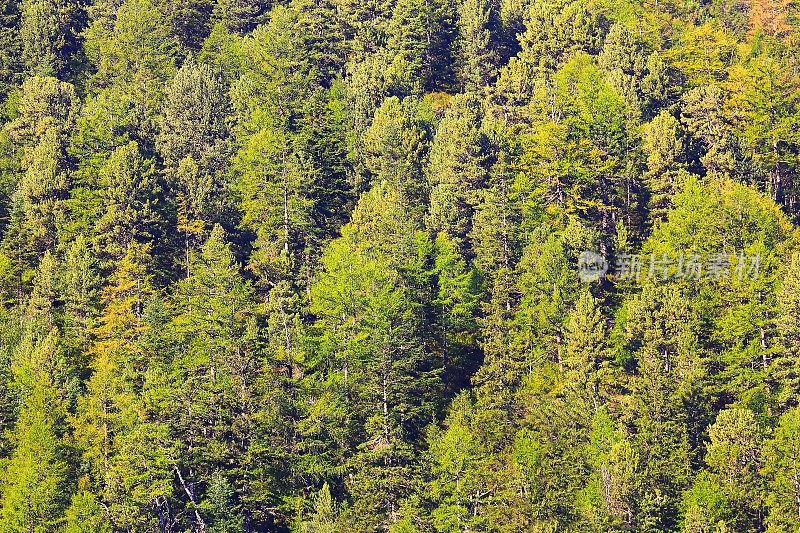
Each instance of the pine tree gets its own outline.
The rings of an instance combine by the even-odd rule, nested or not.
[[[21,20],[20,5],[16,0],[6,0],[0,4],[0,51],[0,97],[4,101],[13,88],[20,82],[21,75],[24,67],[21,60],[22,42],[18,31]]]
[[[419,314],[408,289],[416,282],[413,262],[420,258],[420,236],[409,230],[413,226],[399,192],[382,185],[362,197],[351,224],[343,228],[343,236],[327,247],[322,259],[323,273],[312,287],[312,312],[318,317],[314,329],[318,350],[312,362],[311,379],[320,386],[321,395],[314,409],[333,441],[328,446],[333,457],[353,454],[346,464],[354,476],[346,483],[354,504],[343,513],[344,524],[358,528],[388,525],[395,517],[401,500],[408,492],[405,479],[413,475],[411,459],[424,427],[430,421],[439,384],[436,366],[426,355],[420,336]]]
[[[29,77],[24,83],[19,108],[19,116],[6,126],[12,139],[22,150],[22,172],[14,198],[15,209],[10,226],[5,235],[5,247],[16,259],[17,268],[31,268],[36,258],[47,250],[54,250],[64,211],[64,201],[68,184],[68,163],[66,155],[66,137],[74,122],[77,100],[73,86],[53,78]]]
[[[618,22],[611,27],[605,38],[602,51],[598,57],[598,63],[607,73],[607,77],[618,93],[623,96],[630,107],[645,113],[651,103],[647,89],[643,87],[644,81],[648,76],[648,58],[645,41],[624,24]]]
[[[159,466],[153,461],[140,460],[126,450],[127,444],[145,427],[138,395],[148,363],[136,344],[145,327],[142,317],[144,302],[152,290],[145,265],[148,248],[131,246],[119,261],[108,285],[100,293],[103,308],[93,333],[94,341],[89,348],[91,377],[87,381],[85,395],[79,400],[74,425],[76,438],[89,465],[89,484],[108,510],[110,521],[121,528],[148,521],[136,506],[138,495],[131,488],[142,482],[133,476],[123,481],[122,476],[128,474],[128,461],[133,461],[141,471],[136,475],[148,478],[148,491],[158,484]]]
[[[396,56],[395,62],[400,61],[404,63],[409,76],[415,80],[419,91],[446,90],[454,85],[454,78],[452,54],[457,33],[455,17],[455,7],[444,0],[437,0],[430,2],[421,2],[417,0],[399,0],[394,7],[392,17],[387,29],[389,51]]]
[[[552,71],[556,69],[575,52],[582,51],[589,53],[597,53],[602,46],[606,22],[601,14],[589,10],[587,4],[581,1],[556,0],[552,2],[537,2],[533,4],[525,24],[525,31],[519,35],[521,51],[518,58],[538,68]]]
[[[442,359],[442,379],[451,389],[466,385],[469,377],[476,369],[479,358],[479,340],[476,333],[480,308],[480,300],[484,291],[483,280],[476,269],[470,268],[458,252],[456,245],[445,234],[439,233],[434,244],[435,248],[434,273],[436,277],[437,291],[432,302],[437,316],[432,318],[438,330],[435,334]]]
[[[188,60],[177,72],[167,88],[160,133],[156,141],[167,169],[174,169],[185,157],[191,157],[206,174],[224,174],[228,134],[226,120],[229,105],[223,82],[218,75],[212,71],[211,67]]]
[[[115,528],[152,528],[156,523],[168,524],[171,519],[170,501],[174,472],[175,444],[170,441],[167,425],[163,423],[164,409],[158,403],[165,395],[165,390],[153,387],[153,381],[163,386],[165,352],[155,355],[148,349],[146,339],[154,335],[153,328],[156,324],[147,317],[153,292],[152,277],[148,271],[149,245],[132,245],[116,264],[116,268],[100,295],[103,306],[90,350],[92,374],[88,381],[86,394],[79,402],[74,424],[76,437],[90,466],[88,481],[98,499],[107,509],[108,517]]]
[[[5,531],[48,531],[59,525],[68,490],[66,486],[67,466],[64,448],[55,433],[56,422],[52,414],[51,397],[44,391],[35,389],[27,399],[19,417],[15,439],[16,447],[6,467],[4,488],[0,513],[0,524]]]
[[[364,160],[367,170],[371,173],[373,181],[378,182],[384,181],[401,192],[411,205],[418,205],[424,201],[426,186],[423,173],[423,157],[427,142],[426,134],[416,115],[416,100],[409,98],[402,101],[395,97],[386,98],[376,111],[371,125],[365,133],[363,140]]]
[[[344,27],[338,4],[332,0],[294,0],[291,7],[298,12],[298,30],[302,40],[302,46],[305,51],[314,74],[319,76],[319,82],[322,87],[326,88],[330,87],[332,81],[343,74],[346,57]]]
[[[156,141],[159,151],[163,157],[168,185],[174,191],[178,212],[178,229],[184,233],[184,260],[187,271],[190,252],[203,240],[206,229],[230,216],[230,208],[226,203],[228,190],[224,177],[227,171],[229,154],[229,135],[226,123],[228,101],[222,81],[208,66],[195,64],[191,59],[181,67],[168,87],[161,129]]]
[[[20,34],[22,45],[22,59],[27,74],[37,76],[53,76],[66,81],[69,76],[77,74],[81,67],[76,64],[81,47],[80,33],[84,29],[86,18],[83,5],[75,0],[23,0],[20,6],[21,15]]]
[[[679,46],[675,48],[674,52],[677,56],[675,66],[680,69],[686,78],[688,86],[697,87],[712,85],[725,77],[726,70],[734,56],[735,41],[731,35],[723,30],[714,20],[696,26],[690,24],[683,32]]]
[[[334,533],[335,529],[336,510],[329,486],[326,482],[316,495],[315,493],[313,500],[313,515],[311,515],[309,520],[305,521],[301,524],[301,529],[302,533]]]
[[[91,492],[82,491],[74,494],[70,506],[65,513],[65,520],[66,522],[64,530],[67,533],[88,533],[92,532],[103,533],[111,533],[112,530],[104,510],[98,503]]]
[[[309,188],[309,194],[313,201],[312,215],[313,219],[312,233],[317,246],[338,235],[338,231],[348,220],[354,201],[352,173],[349,162],[350,158],[348,142],[350,135],[350,117],[348,113],[346,88],[341,81],[335,81],[327,91],[317,91],[308,102],[302,118],[298,124],[297,132],[293,139],[293,145],[296,151],[304,156],[315,173],[313,182]]]
[[[267,15],[272,3],[265,0],[219,0],[215,5],[213,14],[214,18],[222,22],[229,31],[242,34],[248,33],[267,20]]]
[[[79,235],[73,242],[68,245],[64,262],[64,274],[63,289],[65,302],[64,307],[64,338],[65,344],[77,352],[84,352],[88,346],[90,333],[94,319],[97,293],[100,281],[96,269],[96,262],[92,252],[89,247],[90,243],[83,235]]]
[[[76,120],[75,127],[71,134],[68,153],[72,160],[76,162],[76,168],[73,174],[70,193],[71,197],[70,208],[76,233],[89,233],[92,222],[98,217],[99,179],[100,169],[104,166],[115,149],[128,143],[134,135],[133,112],[135,104],[131,96],[118,87],[113,87],[85,97]]]
[[[762,463],[762,432],[754,415],[749,409],[734,409],[721,410],[715,423],[709,428],[710,443],[707,450],[706,461],[731,504],[734,515],[731,521],[733,527],[737,530],[761,527],[763,516],[763,488],[760,470]]]
[[[731,117],[735,132],[752,162],[748,172],[750,179],[761,185],[777,203],[787,206],[790,212],[794,212],[798,203],[798,194],[792,177],[795,166],[786,154],[800,144],[800,139],[791,128],[791,119],[800,107],[800,78],[790,69],[789,65],[767,56],[753,57],[746,65],[732,70],[731,85],[736,89],[730,101]]]
[[[30,321],[31,326],[45,332],[53,329],[56,324],[56,313],[55,304],[58,286],[58,262],[48,250],[42,257],[33,280],[33,287],[27,303],[26,318]]]
[[[289,138],[281,131],[264,129],[251,137],[237,155],[233,165],[238,177],[236,186],[241,196],[242,226],[255,233],[254,251],[251,255],[248,268],[254,272],[265,287],[269,287],[286,278],[300,266],[311,227],[312,198],[308,189],[314,179],[313,170],[303,156],[292,151]]]
[[[780,405],[791,405],[795,403],[800,393],[800,384],[797,379],[796,361],[800,346],[798,346],[798,317],[800,317],[800,261],[797,255],[793,254],[784,269],[782,281],[779,287],[777,297],[777,315],[775,319],[778,346],[770,367],[770,380],[775,388],[776,399]]]
[[[643,149],[647,157],[648,170],[643,177],[644,184],[649,189],[651,217],[655,220],[663,219],[666,211],[670,205],[670,199],[681,185],[682,170],[685,166],[681,159],[684,153],[684,146],[680,124],[673,116],[663,111],[646,125],[643,143]]]
[[[99,533],[111,533],[112,529],[105,511],[98,503],[94,496],[91,492],[82,491],[75,493],[72,497],[72,501],[65,514],[66,525],[63,530],[67,533],[84,533],[88,531],[95,531]]]
[[[218,505],[207,499],[213,496],[199,486],[211,483],[213,473],[221,471],[232,477],[234,485],[244,491],[250,502],[245,512],[257,518],[264,517],[264,507],[274,506],[274,493],[257,491],[270,485],[259,478],[269,474],[247,462],[252,435],[248,430],[253,423],[257,406],[251,399],[260,368],[250,325],[254,312],[252,288],[242,279],[221,227],[216,225],[200,253],[194,257],[190,276],[181,282],[175,299],[179,312],[172,321],[177,341],[183,347],[173,361],[170,378],[170,404],[166,419],[173,431],[182,436],[175,467],[182,493],[190,512],[192,527],[203,528],[210,517],[195,506]]]
[[[58,365],[57,334],[52,332],[38,343],[29,338],[17,349],[20,356],[16,369],[16,379],[24,391],[23,402],[15,428],[14,439],[14,449],[6,464],[0,512],[0,526],[3,530],[17,532],[30,531],[45,532],[61,526],[62,514],[69,501],[70,491],[67,484],[69,479],[68,449],[62,439],[65,411],[65,405],[57,393],[53,366]]]
[[[103,207],[102,213],[95,226],[95,239],[102,251],[100,262],[101,266],[106,272],[132,248],[136,245],[156,244],[161,234],[163,222],[158,204],[160,188],[156,178],[152,162],[143,157],[137,143],[133,141],[114,151],[100,172],[101,196]]]
[[[180,1],[166,3],[163,8],[172,27],[171,32],[182,51],[186,54],[197,53],[201,48],[204,41],[210,33],[212,24],[212,14],[216,4],[215,0],[178,0]]]
[[[681,121],[685,125],[688,132],[700,146],[691,148],[689,153],[694,155],[695,150],[700,149],[700,153],[696,154],[706,171],[712,175],[729,175],[736,171],[736,142],[729,119],[720,110],[724,108],[727,97],[727,93],[715,85],[708,85],[694,88],[686,92],[683,98]]]
[[[321,79],[322,73],[315,68],[311,51],[305,47],[305,38],[301,31],[304,15],[295,9],[278,6],[270,12],[269,22],[260,26],[241,43],[241,53],[243,58],[242,73],[232,87],[231,94],[239,129],[238,134],[247,137],[265,128],[289,131],[304,107],[304,102],[312,96],[314,84]]]
[[[487,184],[486,160],[488,156],[488,141],[484,133],[480,131],[481,112],[478,99],[467,96],[452,99],[431,143],[426,176],[431,188],[429,210],[426,223],[433,233],[443,232],[457,243],[465,257],[471,257],[472,252],[468,237],[472,229],[475,207],[481,200],[480,192]]]
[[[518,484],[525,489],[525,495],[519,503],[515,502],[509,506],[522,517],[515,519],[525,525],[526,516],[531,516],[529,523],[534,527],[559,529],[565,529],[576,520],[577,509],[576,500],[588,480],[587,448],[592,412],[571,399],[569,394],[560,394],[565,376],[553,365],[547,365],[527,380],[519,392],[519,405],[524,414],[520,422],[521,428],[515,432],[510,450],[513,462],[511,466]]]
[[[207,511],[210,516],[208,531],[215,533],[231,533],[242,530],[243,520],[239,511],[239,507],[235,502],[235,492],[233,488],[221,473],[217,472],[212,475],[209,485],[206,500],[200,505]]]
[[[434,527],[438,530],[455,530],[462,529],[477,521],[474,516],[477,503],[473,496],[480,491],[482,461],[487,453],[481,445],[471,426],[474,417],[472,404],[467,394],[461,394],[454,399],[443,429],[436,431],[429,436],[429,446],[426,459],[430,467],[431,480],[429,484],[430,496],[436,505],[431,514]]]
[[[117,90],[133,103],[126,118],[135,134],[144,141],[152,142],[157,132],[157,114],[161,107],[167,82],[175,73],[175,43],[169,22],[160,8],[150,0],[127,0],[118,5],[109,0],[95,5],[91,13],[91,22],[86,32],[86,54],[98,70],[91,80],[91,86],[99,90]]]
[[[513,344],[513,319],[516,303],[513,281],[513,273],[509,270],[501,267],[494,274],[493,281],[488,298],[482,307],[482,315],[479,323],[482,336],[482,346],[484,357],[483,363],[472,379],[472,383],[476,390],[476,397],[480,408],[497,412],[508,422],[515,405],[515,393],[520,384],[525,371],[525,355],[520,353]]]
[[[684,494],[685,516],[684,520],[683,531],[687,532],[711,530],[728,531],[733,512],[727,497],[719,484],[710,473],[703,471],[695,479],[693,484]]]
[[[777,427],[771,439],[767,440],[764,447],[763,462],[763,470],[767,490],[765,503],[768,509],[766,521],[768,529],[773,528],[777,530],[784,529],[789,530],[795,526],[797,519],[800,514],[800,483],[798,479],[800,468],[800,410],[796,407],[787,411],[781,416]]]
[[[469,238],[473,245],[476,266],[491,276],[501,269],[512,270],[519,259],[522,237],[521,218],[527,207],[518,195],[515,180],[516,167],[513,163],[514,156],[504,142],[494,139],[493,145],[501,144],[497,151],[496,160],[489,170],[487,187],[481,191],[475,206],[475,212],[472,223],[472,230]]]
[[[467,91],[480,91],[491,84],[496,78],[500,59],[498,51],[499,15],[499,5],[495,2],[484,0],[465,0],[460,5],[458,24],[459,35],[457,40],[459,64],[459,77],[462,87]]]
[[[644,485],[636,507],[635,523],[640,527],[665,528],[676,521],[680,493],[686,487],[691,455],[694,451],[689,446],[700,446],[694,440],[687,423],[695,414],[688,410],[698,402],[691,395],[696,395],[702,374],[697,357],[697,314],[674,288],[656,287],[647,290],[632,300],[627,315],[636,318],[626,325],[626,337],[636,350],[637,374],[632,384],[635,406],[636,437],[633,443],[641,462],[640,471]]]
[[[575,309],[571,312],[566,325],[564,365],[567,369],[567,379],[571,380],[579,398],[583,399],[597,411],[602,400],[601,383],[603,371],[606,364],[605,329],[597,302],[588,292],[583,292],[575,304]]]

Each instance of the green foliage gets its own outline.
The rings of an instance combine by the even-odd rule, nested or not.
[[[387,27],[388,38],[387,43],[389,52],[394,54],[394,64],[400,63],[401,67],[413,81],[415,92],[423,90],[445,90],[453,85],[452,51],[457,29],[454,19],[453,5],[443,0],[436,0],[432,2],[421,2],[417,0],[398,0],[394,7],[391,19]]]
[[[443,232],[460,246],[466,256],[470,255],[468,236],[472,229],[475,206],[480,203],[479,191],[486,186],[487,176],[485,164],[488,141],[484,132],[480,131],[481,112],[478,99],[467,96],[452,99],[432,141],[426,175],[431,188],[429,213],[427,224],[433,232]]]
[[[798,408],[793,408],[782,415],[772,438],[765,443],[764,450],[764,465],[763,469],[767,490],[766,503],[769,510],[767,517],[768,530],[790,530],[796,526],[795,515],[800,512],[797,506],[798,488],[793,476],[797,469],[797,464],[800,441],[800,426],[798,418]]]
[[[19,33],[22,46],[22,60],[27,74],[39,76],[54,76],[64,80],[80,71],[79,57],[82,51],[80,33],[84,29],[86,16],[82,3],[74,0],[26,0],[20,4],[21,20]]]
[[[107,269],[112,267],[114,261],[119,261],[134,245],[151,243],[158,235],[160,219],[156,206],[160,200],[158,183],[155,177],[152,162],[144,159],[136,142],[133,141],[116,149],[110,156],[100,172],[102,211],[95,225],[95,238],[101,252],[101,266]]]
[[[762,437],[758,422],[751,411],[744,409],[731,409],[720,412],[715,423],[709,429],[710,444],[707,451],[706,460],[725,496],[736,513],[736,518],[731,525],[736,530],[755,528],[760,518],[763,493],[759,471],[762,461]]]
[[[15,370],[16,381],[23,394],[23,401],[16,424],[14,451],[7,460],[5,467],[0,523],[3,529],[9,531],[48,531],[60,525],[63,520],[63,512],[69,500],[70,491],[68,483],[69,468],[67,447],[61,439],[65,404],[59,398],[52,366],[58,364],[57,335],[52,333],[37,343],[29,337],[17,349],[18,359]]]
[[[0,14],[0,531],[25,532],[454,531],[772,533],[797,530],[800,375],[800,194],[798,6],[795,0],[452,0],[357,1],[353,0],[3,0]],[[584,275],[590,266],[603,270],[593,282]]]
[[[110,533],[112,530],[103,509],[98,503],[92,493],[88,492],[79,492],[74,494],[70,506],[66,512],[66,524],[64,530],[69,533],[88,533],[92,532],[105,533]]]
[[[161,128],[155,143],[163,159],[168,187],[175,193],[178,215],[178,228],[184,233],[185,263],[188,272],[189,253],[204,236],[207,226],[221,222],[229,216],[231,209],[225,204],[227,184],[224,180],[230,151],[228,129],[226,121],[229,104],[222,80],[208,66],[195,64],[191,59],[177,72],[168,89]]]
[[[89,27],[86,31],[86,54],[96,69],[90,85],[99,91],[115,88],[132,101],[133,105],[124,120],[129,123],[136,134],[144,139],[151,140],[156,133],[156,117],[161,105],[165,86],[175,73],[175,42],[168,19],[159,7],[150,0],[126,0],[118,6],[109,1],[99,2],[92,7]]]

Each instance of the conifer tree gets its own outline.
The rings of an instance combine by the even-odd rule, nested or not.
[[[107,271],[133,247],[147,244],[154,245],[161,234],[163,224],[158,205],[160,188],[156,178],[152,162],[144,158],[140,151],[138,143],[133,141],[116,149],[112,154],[100,172],[101,196],[103,211],[95,226],[95,238],[102,251],[100,262],[102,268]]]
[[[800,139],[791,129],[791,119],[800,107],[800,77],[791,71],[788,65],[771,57],[753,57],[745,66],[732,69],[731,84],[737,89],[731,99],[731,120],[743,148],[750,156],[752,167],[748,169],[752,179],[761,185],[775,201],[788,207],[790,212],[794,212],[798,201],[796,187],[792,178],[795,166],[785,153],[800,145]]]
[[[179,312],[172,321],[176,338],[183,348],[173,361],[170,379],[170,405],[167,417],[171,430],[183,436],[176,460],[175,473],[178,478],[186,505],[193,508],[191,522],[201,529],[210,517],[195,506],[214,506],[215,495],[199,487],[212,481],[212,474],[223,469],[234,478],[234,484],[249,501],[248,514],[264,519],[264,507],[274,507],[274,494],[262,490],[268,486],[260,478],[270,473],[271,466],[247,463],[251,447],[259,444],[250,440],[249,430],[254,423],[258,405],[251,400],[261,367],[255,350],[251,319],[254,315],[253,296],[251,286],[242,279],[221,227],[216,225],[201,251],[193,260],[191,275],[181,283],[176,299]],[[271,449],[262,449],[261,453],[269,453]],[[270,480],[277,484],[277,477]]]
[[[313,500],[313,513],[308,520],[303,522],[301,526],[302,533],[333,533],[335,529],[336,512],[329,485],[325,483],[318,493],[315,494]]]
[[[792,7],[795,5],[793,0],[758,0],[753,2],[748,11],[749,31],[753,34],[758,34],[762,33],[771,37],[779,39],[785,38],[791,33],[790,20]]]
[[[499,19],[499,5],[495,2],[484,0],[465,0],[460,5],[458,21],[458,27],[459,33],[457,42],[459,63],[459,79],[462,86],[466,91],[481,91],[496,79],[500,59],[498,51],[498,45],[500,28]]]
[[[800,484],[797,477],[800,466],[800,421],[797,416],[800,411],[796,407],[787,411],[781,416],[773,437],[765,443],[763,459],[763,472],[765,476],[766,496],[765,502],[768,508],[766,522],[768,528],[781,529],[789,529],[794,526],[800,513]]]
[[[142,363],[136,342],[143,328],[142,313],[144,302],[151,290],[145,266],[142,262],[148,250],[131,246],[119,263],[113,275],[112,283],[103,289],[101,296],[103,307],[102,313],[98,318],[98,327],[93,331],[95,339],[90,349],[92,376],[89,381],[87,393],[79,410],[85,429],[85,452],[98,468],[108,468],[111,440],[119,428],[127,428],[135,418],[135,373]],[[102,480],[105,471],[97,477]]]
[[[307,159],[291,150],[290,138],[280,130],[264,129],[251,137],[237,155],[233,166],[239,176],[236,186],[241,196],[242,226],[255,233],[254,251],[247,266],[259,277],[261,283],[268,288],[297,270],[304,253],[311,228],[311,214],[313,203],[309,189],[314,176]]]
[[[588,404],[596,411],[602,401],[601,383],[603,370],[606,365],[605,342],[605,329],[596,300],[588,292],[584,292],[578,299],[566,325],[565,367],[567,368],[567,379],[574,378],[573,385],[578,396],[586,399]]]
[[[156,521],[148,509],[157,497],[163,497],[166,486],[172,481],[162,444],[155,439],[164,439],[163,428],[146,419],[139,396],[149,364],[138,343],[146,328],[143,313],[145,302],[152,290],[145,263],[148,257],[148,246],[131,245],[117,265],[109,284],[102,290],[100,297],[103,307],[94,332],[94,341],[89,348],[91,376],[88,380],[86,394],[78,401],[77,414],[73,422],[76,438],[89,465],[87,482],[106,510],[108,520],[116,527],[143,527]]]
[[[692,88],[683,95],[683,101],[681,121],[685,125],[688,132],[700,146],[695,146],[691,154],[699,148],[701,152],[695,155],[709,174],[716,175],[729,175],[736,170],[736,141],[731,129],[730,120],[720,111],[724,108],[728,95],[721,88],[715,85]]]
[[[210,33],[212,24],[212,15],[216,2],[212,0],[180,0],[176,2],[170,2],[163,6],[171,25],[171,32],[181,50],[186,54],[196,53],[201,49],[204,41]]]
[[[329,245],[322,259],[323,273],[312,289],[312,310],[318,318],[315,328],[319,350],[313,363],[312,379],[322,389],[317,412],[333,426],[326,429],[346,448],[330,450],[336,456],[353,454],[347,464],[354,474],[347,485],[355,506],[342,512],[344,522],[358,528],[386,525],[399,510],[400,499],[408,493],[404,480],[413,474],[411,458],[423,428],[433,414],[434,404],[429,400],[440,387],[435,365],[427,356],[419,336],[421,332],[417,308],[409,293],[413,263],[420,255],[421,236],[415,235],[401,196],[388,186],[379,186],[363,197],[351,224],[343,228],[343,236]]]
[[[515,182],[515,173],[517,169],[513,162],[513,155],[508,146],[501,146],[497,151],[496,160],[489,170],[487,187],[481,193],[475,208],[470,239],[473,244],[476,266],[491,276],[500,269],[512,270],[519,259],[521,246],[523,241],[521,223],[523,212],[527,210],[520,200]],[[506,144],[495,140],[493,144]]]
[[[68,247],[64,261],[64,278],[63,282],[64,306],[64,336],[65,343],[77,352],[82,352],[88,348],[89,337],[95,315],[97,294],[100,281],[97,274],[96,262],[88,240],[83,235],[79,235]]]
[[[471,248],[468,237],[472,229],[475,207],[481,199],[480,192],[486,186],[487,174],[485,167],[488,149],[488,141],[484,133],[480,131],[481,111],[476,97],[456,97],[451,101],[444,117],[438,125],[436,134],[431,144],[426,175],[431,188],[429,212],[426,223],[433,232],[443,232],[457,243],[465,257],[471,257]]]
[[[426,195],[426,186],[423,173],[423,159],[427,142],[426,133],[416,114],[417,100],[409,98],[402,101],[395,97],[386,98],[376,112],[371,125],[364,135],[364,155],[365,165],[375,182],[384,181],[401,192],[411,205],[418,205],[423,202]]]
[[[681,160],[684,150],[681,128],[677,120],[667,112],[663,111],[645,126],[643,149],[647,157],[648,170],[643,177],[644,184],[649,189],[650,197],[649,203],[651,211],[651,217],[656,220],[663,219],[666,210],[670,204],[670,198],[680,186],[682,173],[681,171],[685,166]]]
[[[268,13],[271,3],[266,0],[218,0],[215,4],[213,13],[214,18],[222,22],[229,31],[242,34],[249,33],[259,25],[266,21]]]
[[[446,0],[435,0],[431,2],[421,2],[417,0],[399,0],[394,7],[391,20],[387,28],[388,38],[388,50],[396,56],[395,61],[402,61],[410,77],[415,80],[418,91],[427,90],[445,90],[454,85],[454,78],[452,54],[457,33],[455,17],[455,7]]]
[[[228,101],[222,81],[208,66],[196,64],[190,59],[178,71],[166,92],[166,99],[161,130],[157,138],[157,146],[163,158],[168,186],[174,191],[178,214],[178,229],[184,233],[184,263],[188,273],[189,253],[203,240],[206,229],[223,220],[230,214],[230,208],[226,205],[227,185],[224,179],[228,165],[229,149],[229,136],[226,122]]]
[[[762,463],[762,432],[754,415],[749,409],[735,409],[721,410],[715,422],[709,429],[710,443],[707,450],[706,461],[731,504],[733,515],[730,525],[737,530],[761,527],[763,516],[763,488],[760,470]]]
[[[530,63],[535,67],[552,71],[556,69],[575,52],[580,51],[595,53],[601,49],[605,32],[606,23],[602,15],[588,9],[586,2],[578,1],[559,0],[554,2],[537,2],[532,5],[525,24],[525,30],[519,37],[521,49],[519,58]]]
[[[112,529],[104,509],[100,506],[91,492],[86,491],[82,491],[74,494],[69,507],[65,513],[65,524],[64,531],[68,533],[87,533],[90,531],[101,533],[111,533]]]
[[[637,318],[630,322],[631,329],[626,335],[637,349],[637,375],[632,384],[636,407],[636,423],[637,432],[634,444],[640,458],[644,486],[636,509],[635,524],[665,529],[677,521],[678,497],[687,484],[687,474],[692,451],[689,446],[695,443],[687,425],[694,413],[686,411],[696,402],[689,401],[692,394],[696,394],[701,368],[697,359],[697,318],[687,302],[680,298],[678,292],[671,288],[656,287],[647,290],[632,301],[628,316]]]
[[[85,28],[86,16],[82,3],[75,0],[25,0],[20,3],[21,19],[19,32],[22,45],[22,59],[27,75],[44,76],[53,76],[68,82],[68,76],[76,74],[79,67],[75,64],[79,57],[75,57],[80,53],[81,45],[80,33]]]
[[[793,404],[800,393],[800,385],[794,377],[796,373],[795,367],[797,359],[798,347],[798,322],[797,318],[800,311],[800,297],[797,292],[800,285],[799,271],[800,263],[797,256],[793,254],[784,268],[782,281],[778,290],[777,304],[779,309],[775,318],[777,338],[777,352],[773,357],[770,370],[770,379],[778,389],[775,393],[780,404],[788,405]]]
[[[68,182],[68,163],[66,155],[66,136],[73,124],[77,105],[75,91],[71,85],[54,79],[33,76],[25,81],[19,107],[19,116],[6,126],[12,138],[22,150],[22,173],[14,197],[15,209],[10,226],[5,235],[5,247],[16,259],[18,267],[24,270],[33,266],[36,257],[48,250],[54,250],[60,226],[64,216],[64,203]]]
[[[24,67],[21,60],[22,42],[19,33],[19,27],[21,19],[20,6],[16,0],[6,0],[0,4],[0,46],[2,50],[0,54],[0,96],[4,101],[12,88],[18,84]]]
[[[476,369],[479,357],[479,340],[476,334],[481,297],[484,291],[483,281],[478,271],[474,268],[470,268],[460,255],[456,245],[441,232],[434,242],[435,249],[434,272],[438,289],[432,301],[437,317],[433,319],[438,329],[437,339],[442,356],[442,378],[449,387],[463,386],[468,378]]]
[[[477,521],[474,514],[477,505],[474,496],[480,489],[482,461],[486,453],[471,426],[474,417],[472,404],[467,394],[461,394],[454,399],[445,422],[445,427],[429,436],[429,445],[427,460],[431,470],[430,494],[436,506],[431,514],[434,527],[438,530],[461,529]]]
[[[398,533],[449,531],[770,532],[795,530],[799,518],[798,430],[800,287],[798,212],[799,8],[797,0],[620,1],[570,0],[0,0],[0,397],[0,531],[84,532],[383,531]],[[608,272],[584,285],[587,251],[605,256]]]
[[[129,99],[132,103],[127,120],[135,134],[144,141],[152,142],[157,132],[157,114],[161,107],[167,82],[175,73],[175,41],[172,36],[169,21],[160,8],[150,0],[127,0],[118,5],[111,1],[95,4],[91,12],[91,21],[86,33],[85,51],[97,70],[90,84],[99,91],[120,91],[116,97],[123,96]]]
[[[14,449],[6,464],[0,511],[0,528],[9,531],[50,531],[62,524],[62,514],[69,501],[69,455],[67,446],[61,439],[64,429],[65,405],[57,394],[54,367],[58,364],[58,346],[57,333],[53,332],[38,342],[29,336],[18,348],[19,359],[16,366],[16,381],[23,390],[23,403],[15,428]]]

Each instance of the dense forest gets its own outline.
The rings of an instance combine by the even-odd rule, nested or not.
[[[0,0],[0,533],[217,532],[793,532],[800,531],[800,60],[800,2],[785,0]]]

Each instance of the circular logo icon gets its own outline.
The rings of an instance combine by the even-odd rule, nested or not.
[[[601,279],[606,273],[608,269],[608,263],[602,255],[596,252],[590,251],[582,251],[578,258],[578,274],[581,281],[587,283],[595,282]]]

